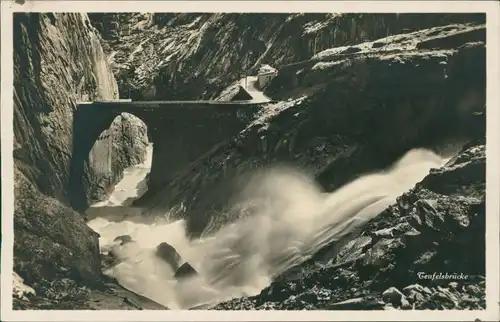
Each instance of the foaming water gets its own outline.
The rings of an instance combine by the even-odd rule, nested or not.
[[[111,252],[120,262],[104,272],[116,278],[125,287],[173,309],[185,309],[205,304],[210,304],[240,296],[257,294],[278,275],[293,266],[308,259],[324,246],[345,236],[363,225],[395,201],[397,197],[410,189],[426,175],[430,169],[442,166],[447,160],[427,150],[416,149],[410,151],[387,170],[362,176],[331,193],[324,193],[312,179],[294,169],[272,168],[257,172],[240,193],[249,214],[224,227],[211,236],[192,241],[187,239],[184,220],[169,222],[165,218],[147,219],[141,217],[140,210],[119,204],[138,196],[137,182],[141,182],[150,163],[151,154],[145,164],[128,169],[123,180],[118,184],[109,201],[95,205],[91,210],[93,219],[87,224],[100,234],[101,253]],[[182,258],[181,263],[188,262],[196,269],[199,275],[177,281],[174,277],[175,272],[171,265],[156,255],[157,246],[164,241],[174,247]],[[113,240],[119,235],[129,235],[133,241],[121,245]]]

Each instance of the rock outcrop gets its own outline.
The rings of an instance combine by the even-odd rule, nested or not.
[[[73,114],[77,107],[77,102],[117,98],[118,92],[117,85],[100,44],[100,38],[85,14],[29,13],[15,13],[14,18],[14,154],[15,193],[14,222],[14,269],[23,278],[25,283],[34,288],[38,297],[48,299],[52,288],[51,283],[65,278],[79,285],[96,286],[101,278],[101,266],[97,234],[87,227],[82,216],[69,207],[68,185],[73,144],[72,129]],[[118,180],[118,172],[114,171],[114,177],[107,173],[100,173],[90,161],[87,165],[87,175],[95,177],[87,187],[87,193],[91,196],[100,186],[101,190],[94,199],[100,199],[104,193],[102,181],[105,176]],[[121,160],[121,169],[140,160],[140,146],[117,147],[115,160]],[[104,134],[112,136],[114,140],[126,143],[132,132],[124,132],[122,128],[143,127],[129,119],[123,119]],[[90,160],[101,158],[100,152],[98,148],[89,155]],[[109,180],[108,185],[116,183]]]
[[[326,261],[319,254],[276,280],[258,296],[234,300],[217,305],[217,309],[341,309],[356,302],[361,309],[371,309],[374,303],[379,303],[377,308],[422,309],[480,309],[485,307],[485,288],[484,284],[485,268],[485,145],[473,145],[467,147],[442,168],[434,170],[412,190],[398,198],[397,204],[388,208],[366,225],[360,235],[350,240],[321,268],[314,263]]]
[[[37,188],[15,167],[15,176],[14,233],[14,269],[23,277],[25,282],[36,289],[35,284],[44,279],[54,279],[60,277],[66,277],[89,282],[99,279],[101,273],[99,247],[97,234],[86,225],[81,215],[52,197],[41,194]]]
[[[175,273],[178,270],[181,265],[182,259],[174,247],[164,241],[157,246],[156,252],[156,256],[162,259],[169,264],[172,268]]]

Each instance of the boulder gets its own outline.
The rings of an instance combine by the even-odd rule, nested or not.
[[[409,301],[405,298],[403,297],[401,300],[401,309],[407,310],[412,308],[412,306]]]
[[[484,306],[485,293],[484,286],[466,281],[461,283],[454,282],[450,282],[447,288],[439,286],[428,288],[416,284],[405,287],[402,291],[407,295],[406,297],[415,309],[478,309]],[[467,291],[470,289],[478,290],[473,294],[471,294]],[[465,285],[460,285],[465,282]]]
[[[388,239],[384,238],[380,240],[369,249],[368,250],[363,260],[363,264],[367,266],[381,267],[385,267],[393,262],[392,255],[393,251],[404,246],[400,239]]]
[[[156,256],[162,259],[172,266],[173,271],[178,271],[179,266],[181,261],[182,261],[181,257],[173,246],[165,242],[163,242],[157,246],[156,252]]]

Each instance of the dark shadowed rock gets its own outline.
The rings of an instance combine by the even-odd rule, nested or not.
[[[423,302],[425,299],[424,294],[420,293],[416,291],[411,291],[410,293],[409,291],[407,298],[410,304],[419,303]]]
[[[165,261],[171,265],[174,271],[178,271],[179,266],[182,260],[180,255],[179,255],[174,247],[169,244],[165,242],[163,242],[157,246],[156,252],[156,256],[157,256]]]
[[[99,279],[101,273],[99,247],[97,234],[88,227],[81,216],[73,210],[65,206],[55,199],[42,194],[37,189],[16,167],[15,172],[14,244],[14,268],[24,280],[26,284],[31,286],[37,290],[37,284],[44,279],[70,278],[80,282],[91,284]],[[43,295],[39,291],[37,295]]]
[[[109,280],[104,281],[100,287],[91,289],[80,285],[69,279],[57,279],[59,280],[44,281],[40,286],[40,291],[47,295],[40,297],[29,298],[30,301],[14,298],[13,305],[14,310],[98,310],[168,310],[168,308],[153,301],[145,297],[134,293],[117,284],[116,281]]]
[[[364,248],[372,244],[372,238],[367,236],[363,236],[351,241],[340,250],[336,256],[335,263],[341,264],[353,262],[365,256],[364,252]]]
[[[428,294],[428,295],[432,294],[432,293],[429,288],[423,286],[419,284],[411,284],[413,285],[409,285],[404,288],[403,289],[403,293],[406,295],[408,295],[414,292],[422,294]]]
[[[187,262],[186,262],[181,266],[179,267],[174,276],[176,279],[180,280],[185,278],[192,277],[198,275],[197,271]]]

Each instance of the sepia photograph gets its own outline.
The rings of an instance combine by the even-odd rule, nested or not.
[[[282,310],[289,321],[321,310],[320,320],[340,319],[342,311],[360,312],[366,321],[389,311],[403,321],[407,313],[424,320],[427,312],[449,311],[464,316],[499,318],[498,252],[499,176],[498,129],[498,95],[498,56],[488,50],[498,50],[498,12],[490,17],[487,1],[478,1],[485,9],[470,7],[470,11],[429,10],[382,10],[373,3],[373,12],[320,7],[288,11],[282,1],[277,10],[239,8],[231,1],[210,8],[210,1],[191,2],[179,9],[165,1],[158,11],[132,0],[125,11],[119,4],[95,2],[84,11],[71,9],[71,1],[50,11],[19,0],[2,3],[2,55],[2,318],[9,316],[47,320],[61,310],[59,320],[69,321],[87,316],[98,320],[99,311],[113,311],[99,320],[137,320],[136,312],[171,320],[208,320],[220,311],[233,311],[233,319],[267,320],[266,314]],[[169,311],[189,311],[177,318]]]

